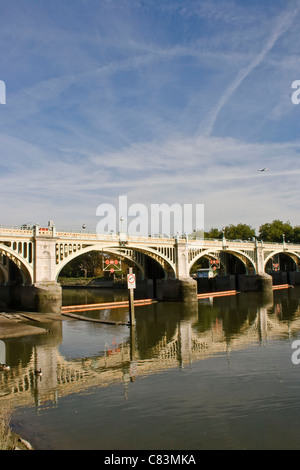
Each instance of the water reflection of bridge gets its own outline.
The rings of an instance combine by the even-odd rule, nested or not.
[[[126,390],[126,385],[135,378],[157,373],[170,368],[188,366],[194,362],[208,358],[218,354],[229,354],[233,351],[250,347],[275,338],[292,336],[300,330],[300,307],[296,309],[292,319],[284,321],[280,319],[281,305],[277,304],[258,308],[256,314],[252,319],[248,316],[236,333],[229,338],[225,331],[222,318],[217,317],[208,329],[201,332],[197,331],[195,318],[178,321],[171,340],[165,333],[148,352],[146,358],[141,355],[136,344],[136,330],[131,330],[133,335],[130,342],[113,345],[97,357],[92,357],[68,360],[61,355],[54,341],[44,344],[36,344],[32,349],[31,356],[25,365],[20,364],[12,367],[10,371],[0,372],[0,406],[6,406],[13,407],[34,405],[41,409],[48,406],[55,406],[59,398],[69,394],[83,392],[89,389],[123,383]],[[41,367],[44,375],[39,378],[34,371]]]
[[[238,350],[249,347],[253,344],[260,344],[274,338],[283,336],[288,337],[300,330],[300,308],[299,311],[299,317],[291,322],[280,321],[275,314],[270,314],[265,306],[258,309],[256,318],[252,323],[248,322],[244,323],[238,335],[234,335],[231,339],[226,338],[222,324],[222,320],[218,319],[211,327],[211,329],[200,335],[196,335],[192,328],[192,324],[187,321],[181,321],[178,325],[177,333],[173,340],[168,342],[166,340],[166,336],[162,338],[153,350],[153,356],[158,361],[158,365],[169,364],[183,366],[196,360],[204,359],[219,353],[224,353],[229,351]]]

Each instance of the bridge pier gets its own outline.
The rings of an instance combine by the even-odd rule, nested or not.
[[[238,278],[238,290],[242,292],[273,292],[273,281],[271,276],[265,273],[260,273],[258,274],[252,274],[240,275]]]
[[[157,300],[163,301],[186,302],[194,302],[198,301],[197,294],[197,283],[194,279],[190,278],[172,279],[166,279],[168,280],[160,279],[156,280],[156,294]]]
[[[41,283],[27,286],[21,285],[0,285],[0,308],[6,308],[19,309],[25,311],[35,311],[41,313],[60,313],[62,304],[62,289],[60,285],[56,283]]]
[[[273,281],[272,276],[269,275],[265,273],[261,273],[256,275],[257,277],[257,288],[258,292],[264,292],[273,291]]]
[[[181,302],[194,302],[198,301],[197,296],[197,282],[189,276],[189,258],[188,245],[186,240],[179,239],[177,238],[175,243],[176,257],[176,278],[162,279],[158,279],[156,282],[156,294],[157,300]]]
[[[59,283],[53,282],[36,283],[33,287],[33,293],[34,307],[36,312],[43,313],[60,313],[62,304],[62,289]]]

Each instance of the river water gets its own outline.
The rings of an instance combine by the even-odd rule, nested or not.
[[[298,428],[300,417],[300,364],[292,362],[293,342],[300,338],[300,287],[276,291],[267,299],[256,293],[243,293],[232,296],[206,299],[190,305],[175,303],[156,303],[151,305],[136,307],[136,327],[95,323],[68,318],[52,323],[48,334],[0,341],[0,353],[11,367],[10,371],[0,372],[0,407],[10,407],[13,429],[30,441],[36,449],[172,450],[233,449],[300,449],[300,442]],[[123,299],[126,293],[122,291],[67,289],[64,293],[64,305],[91,303]],[[100,319],[128,320],[128,308],[109,309],[81,314]],[[42,377],[35,376],[33,370],[42,367]]]

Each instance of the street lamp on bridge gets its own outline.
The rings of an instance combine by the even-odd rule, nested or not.
[[[122,223],[123,225],[124,218],[122,215],[120,218],[121,225],[120,226],[120,232],[123,232],[123,228]]]
[[[223,248],[225,248],[226,243],[225,232],[225,228],[227,227],[223,227],[222,230],[222,240]]]

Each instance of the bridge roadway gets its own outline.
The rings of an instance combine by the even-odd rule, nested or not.
[[[19,269],[22,277],[22,286],[17,287],[19,296],[25,308],[29,308],[29,304],[34,305],[38,311],[59,311],[61,304],[61,289],[58,283],[59,274],[66,265],[80,255],[94,251],[108,253],[127,260],[135,265],[141,279],[146,279],[146,258],[149,257],[160,265],[164,274],[164,279],[157,282],[160,300],[197,301],[197,285],[190,275],[193,265],[202,257],[217,260],[226,274],[226,254],[233,255],[242,262],[254,290],[272,290],[272,280],[266,273],[267,262],[282,253],[293,259],[295,272],[300,271],[300,245],[288,243],[268,243],[256,240],[251,241],[235,240],[192,239],[191,237],[179,237],[171,238],[131,236],[122,232],[115,234],[100,234],[83,231],[69,231],[59,230],[51,223],[46,227],[35,226],[31,228],[11,227],[0,226],[0,282],[2,276],[2,289],[0,289],[0,306],[9,295],[4,288],[8,286],[16,294],[16,287],[12,285],[10,262],[14,263]]]

